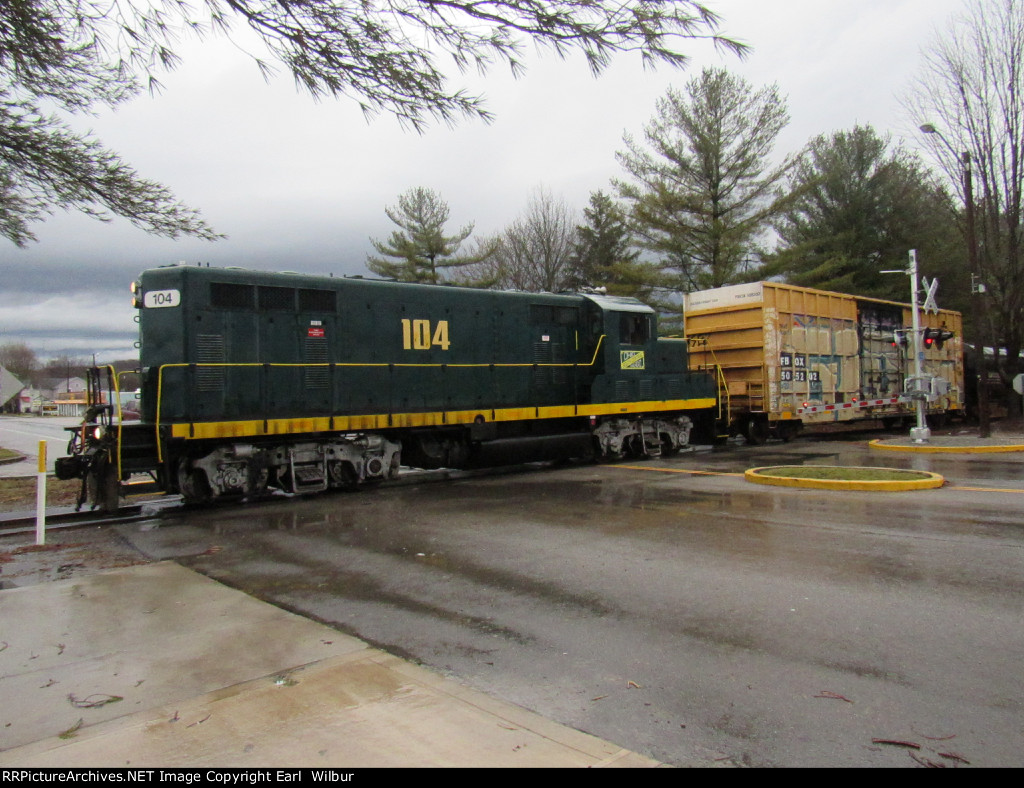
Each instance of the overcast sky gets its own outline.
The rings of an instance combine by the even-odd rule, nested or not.
[[[643,70],[637,58],[623,57],[599,78],[592,78],[582,58],[529,53],[527,75],[515,81],[500,67],[484,78],[462,78],[471,90],[483,93],[496,120],[489,125],[467,118],[453,129],[440,125],[421,135],[402,129],[394,118],[382,115],[368,122],[352,101],[313,102],[283,73],[267,84],[250,59],[224,40],[180,45],[183,65],[163,78],[164,90],[81,122],[145,176],[166,185],[229,239],[213,243],[156,239],[122,221],[106,224],[78,215],[59,215],[35,228],[39,241],[23,251],[0,239],[0,343],[25,340],[43,360],[66,353],[105,361],[133,356],[134,326],[127,286],[142,269],[180,261],[314,273],[365,274],[369,238],[385,238],[394,227],[383,213],[407,189],[422,185],[435,190],[450,204],[452,228],[475,222],[477,236],[498,232],[518,216],[539,187],[581,211],[591,194],[624,174],[615,157],[626,131],[639,136],[669,86],[681,88],[706,65],[725,66],[757,86],[774,83],[787,98],[791,121],[776,145],[779,155],[794,152],[816,135],[866,124],[914,147],[917,138],[897,99],[921,66],[920,51],[966,6],[959,0],[705,0],[723,19],[722,32],[753,47],[746,61],[695,41],[685,51],[693,57],[689,69]]]

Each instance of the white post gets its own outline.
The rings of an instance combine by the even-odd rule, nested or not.
[[[909,272],[911,278],[913,349],[915,361],[914,373],[919,385],[923,377],[924,352],[921,343],[921,333],[918,309],[918,272],[916,250],[909,250],[910,265]],[[915,406],[917,425],[911,432],[911,439],[916,443],[927,443],[930,438],[930,431],[926,424],[925,411],[925,401],[918,395],[915,399]]]
[[[39,442],[37,486],[36,525],[36,546],[45,545],[45,520],[46,498],[46,468],[47,464],[46,453],[47,444],[44,439]]]

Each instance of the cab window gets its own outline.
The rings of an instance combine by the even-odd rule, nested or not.
[[[648,315],[644,314],[620,313],[620,333],[619,340],[622,345],[642,345],[647,343],[650,337],[650,320]]]

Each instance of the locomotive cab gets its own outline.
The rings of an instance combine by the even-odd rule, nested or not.
[[[622,403],[617,412],[597,418],[595,434],[603,456],[615,458],[625,455],[638,456],[656,456],[676,453],[688,444],[695,414],[702,420],[714,406],[716,394],[712,380],[704,375],[691,375],[688,370],[687,343],[683,340],[658,338],[657,315],[654,309],[633,298],[602,296],[586,296],[600,312],[603,329],[602,366],[594,372],[591,396],[593,402]],[[680,402],[679,412],[674,413],[671,403]]]

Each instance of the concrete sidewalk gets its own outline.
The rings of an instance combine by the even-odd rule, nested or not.
[[[78,579],[0,590],[0,767],[654,767],[655,761],[492,698],[373,648],[340,632],[259,601],[168,561],[156,564],[113,570]]]

